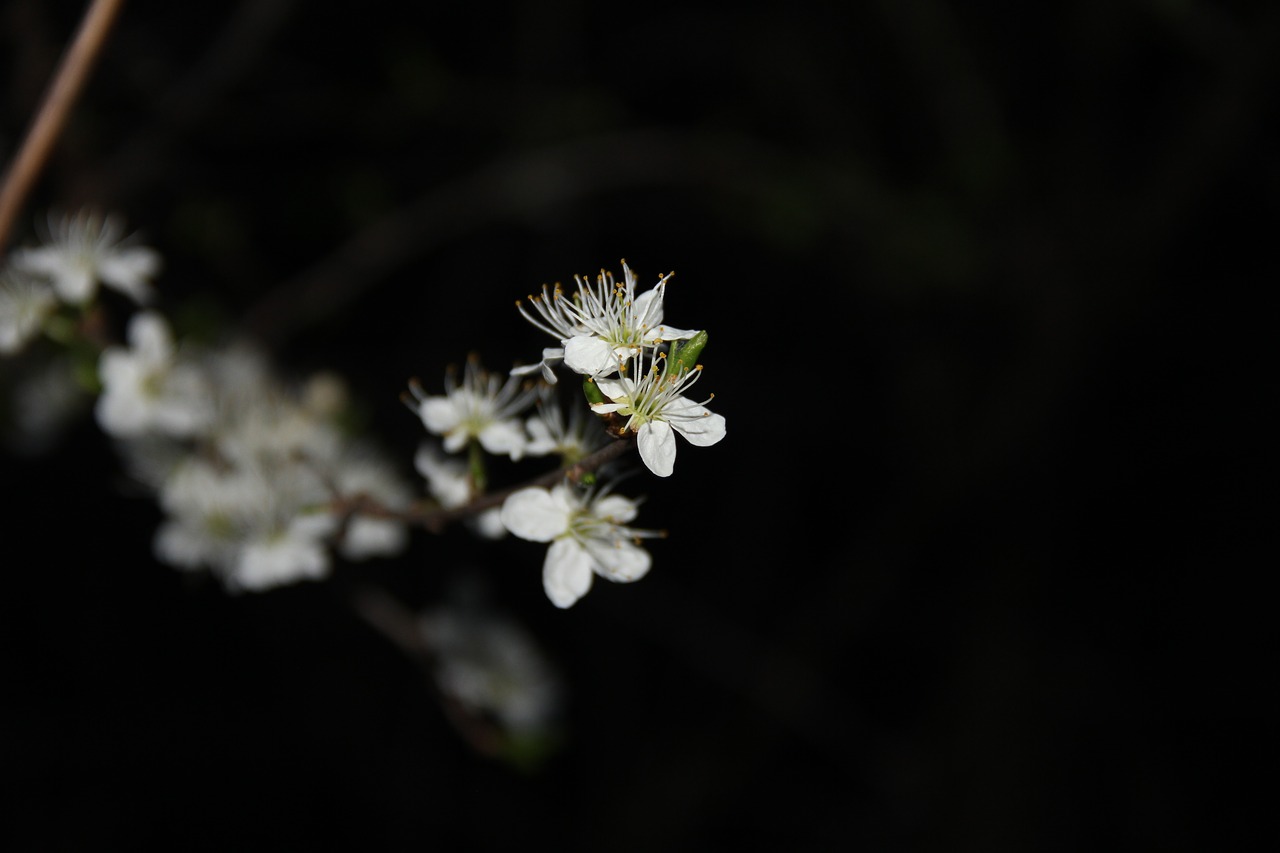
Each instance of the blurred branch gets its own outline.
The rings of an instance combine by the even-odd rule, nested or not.
[[[92,0],[71,45],[64,56],[18,153],[0,185],[0,252],[6,244],[15,221],[32,187],[42,171],[75,103],[83,88],[123,4],[123,0]]]
[[[130,194],[162,178],[170,164],[169,149],[207,114],[216,99],[255,69],[271,38],[288,19],[296,4],[295,0],[243,0],[208,49],[188,71],[156,99],[150,122],[138,129],[118,146],[115,154],[104,167],[82,178],[84,196],[109,199],[117,206]]]
[[[481,223],[524,214],[533,215],[548,208],[617,187],[685,179],[691,167],[688,141],[673,133],[628,131],[564,143],[533,152],[520,152],[425,193],[420,198],[377,219],[310,268],[275,288],[245,315],[245,330],[251,337],[277,347],[306,326],[337,311],[400,266]]]
[[[391,509],[364,495],[337,499],[329,509],[345,516],[359,514],[374,517],[395,519],[415,524],[433,533],[440,533],[447,525],[501,505],[512,494],[520,489],[532,487],[549,487],[563,482],[566,478],[572,482],[579,482],[587,474],[597,470],[636,446],[635,432],[619,437],[575,463],[563,466],[540,476],[505,489],[484,494],[461,506],[450,508],[415,508],[405,511]]]
[[[856,214],[842,209],[839,219],[869,219],[882,212],[884,189],[875,176],[845,164],[840,175],[821,163],[796,160],[793,155],[745,135],[723,135],[664,128],[632,128],[514,153],[443,185],[433,187],[417,199],[373,221],[328,255],[264,295],[244,316],[243,332],[265,345],[278,348],[309,325],[333,315],[402,266],[480,225],[520,218],[536,219],[561,205],[578,204],[595,195],[626,188],[707,187],[733,201],[737,209],[768,209],[780,182],[799,186],[798,206],[807,210],[833,204],[830,187],[854,181],[862,190],[856,199],[843,201],[857,205]]]

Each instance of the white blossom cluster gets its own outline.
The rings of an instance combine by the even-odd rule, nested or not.
[[[391,509],[406,509],[414,495],[393,466],[370,446],[346,435],[337,425],[347,395],[339,379],[322,374],[295,388],[273,375],[265,356],[246,346],[179,352],[163,319],[150,311],[136,314],[129,324],[129,347],[108,347],[99,360],[103,387],[95,410],[100,427],[117,439],[135,477],[152,488],[166,517],[155,535],[155,552],[162,561],[183,569],[212,569],[232,591],[255,591],[328,575],[334,550],[351,560],[397,554],[407,545],[408,531],[402,520],[341,512],[336,497],[367,494]]]
[[[344,434],[338,425],[346,395],[338,379],[321,375],[296,388],[274,375],[265,356],[244,345],[197,349],[177,345],[167,319],[144,305],[154,298],[152,278],[160,268],[159,254],[124,237],[120,220],[87,212],[68,217],[51,217],[39,246],[14,250],[0,275],[0,349],[15,353],[42,332],[63,328],[71,322],[57,311],[83,312],[92,306],[100,284],[115,289],[140,306],[127,321],[124,344],[104,346],[97,359],[96,423],[116,442],[133,475],[152,491],[166,515],[153,540],[157,558],[180,569],[210,569],[231,591],[255,591],[327,575],[334,550],[350,560],[398,553],[408,541],[404,521],[336,511],[335,495],[368,495],[391,509],[408,507],[413,491],[372,448]]]
[[[71,392],[53,376],[78,380],[80,401],[91,400],[97,425],[115,442],[128,473],[152,495],[164,514],[151,543],[158,560],[181,570],[208,572],[230,592],[254,592],[327,577],[338,561],[403,554],[413,525],[435,532],[445,522],[462,524],[483,541],[509,536],[548,545],[542,568],[543,591],[555,606],[568,609],[589,591],[596,576],[624,584],[645,577],[652,563],[643,542],[666,533],[634,526],[642,500],[618,493],[622,479],[642,470],[623,461],[633,443],[646,470],[663,478],[673,475],[678,435],[693,446],[713,446],[725,436],[725,420],[687,395],[701,376],[706,333],[665,324],[663,307],[669,274],[643,293],[624,261],[622,282],[603,270],[594,282],[576,276],[574,289],[548,288],[516,306],[525,319],[556,340],[536,363],[492,373],[473,354],[460,371],[449,368],[438,394],[412,379],[403,398],[428,432],[411,461],[421,479],[416,488],[372,443],[343,429],[349,400],[344,383],[329,373],[290,383],[275,372],[266,354],[244,341],[199,345],[182,338],[156,306],[160,254],[125,235],[119,218],[86,212],[48,218],[37,245],[13,250],[0,264],[0,354],[18,354],[44,336],[73,368],[49,373],[32,370],[23,418],[29,427],[52,422]],[[397,610],[383,607],[374,621],[392,636],[415,635],[448,710],[471,718],[461,726],[471,740],[527,761],[553,740],[563,697],[558,675],[521,627],[496,611],[457,600],[419,611],[407,632],[381,622]],[[530,481],[498,489],[490,482],[522,462],[549,458],[556,462]],[[127,308],[122,318],[101,301],[105,289]],[[574,374],[582,387],[559,379]]]
[[[558,383],[556,370],[566,368],[582,377],[592,412],[612,421],[615,439],[634,433],[642,461],[653,474],[666,478],[674,472],[677,433],[695,446],[711,446],[725,437],[725,418],[685,395],[701,374],[702,366],[668,358],[671,341],[696,341],[701,333],[664,324],[664,296],[670,276],[662,276],[653,288],[638,294],[636,277],[624,260],[622,283],[603,270],[594,282],[575,275],[576,289],[570,294],[558,285],[517,305],[522,315],[560,345],[544,349],[538,363],[514,368],[504,380],[482,369],[474,358],[469,361],[461,383],[450,373],[443,395],[429,395],[413,382],[410,402],[429,432],[442,437],[446,451],[457,452],[468,446],[517,461],[527,455],[557,453],[571,466],[609,436],[597,422],[594,432],[587,430],[577,407],[567,421],[546,389]],[[636,581],[649,572],[652,557],[639,543],[663,533],[630,526],[638,513],[638,501],[614,493],[614,483],[598,480],[584,484],[566,479],[562,482],[520,489],[506,498],[498,516],[504,528],[519,538],[550,544],[543,566],[543,588],[554,605],[567,609],[589,591],[594,575],[616,582]],[[520,415],[537,397],[541,417],[521,423]],[[537,375],[545,385],[529,386],[524,378]]]
[[[617,493],[622,464],[606,445],[634,440],[644,467],[659,478],[673,475],[678,435],[693,446],[709,446],[724,439],[725,419],[688,395],[703,371],[696,362],[707,333],[666,324],[663,307],[670,274],[642,293],[625,261],[621,282],[603,270],[594,281],[575,275],[573,288],[549,287],[517,304],[520,314],[555,340],[536,363],[491,373],[474,354],[460,371],[448,370],[441,393],[430,393],[415,379],[404,398],[430,435],[412,461],[424,484],[421,497],[370,444],[339,429],[347,396],[339,380],[322,376],[294,386],[275,376],[265,355],[243,344],[199,347],[176,340],[171,325],[153,306],[160,255],[124,232],[119,218],[84,212],[47,220],[38,245],[13,250],[0,270],[0,352],[17,353],[42,333],[63,341],[88,332],[102,288],[114,289],[132,306],[120,343],[95,337],[95,416],[102,430],[117,441],[133,475],[152,490],[165,515],[153,542],[158,558],[181,569],[210,570],[232,591],[260,590],[328,575],[336,555],[352,560],[399,554],[407,543],[409,524],[445,517],[465,524],[481,538],[516,537],[549,545],[543,568],[543,588],[556,607],[569,607],[587,593],[596,575],[619,583],[639,580],[652,563],[642,541],[664,533],[633,526],[641,501]],[[500,494],[489,483],[494,457],[512,462],[554,456],[565,476],[546,475]],[[578,376],[582,395],[566,410],[564,387],[557,382],[565,371]]]
[[[242,341],[212,345],[183,340],[156,306],[160,254],[125,233],[119,218],[86,212],[47,219],[37,245],[13,250],[0,264],[0,354],[19,354],[44,336],[72,369],[32,374],[17,408],[36,433],[68,409],[71,391],[54,377],[75,381],[102,431],[112,438],[130,475],[152,495],[164,514],[151,543],[158,560],[181,570],[210,573],[230,592],[256,592],[329,576],[337,561],[402,555],[415,525],[436,533],[444,522],[462,524],[483,541],[512,536],[548,546],[541,569],[544,592],[555,606],[568,609],[589,591],[596,576],[624,584],[645,577],[653,561],[643,542],[666,533],[634,526],[642,500],[618,492],[623,479],[642,470],[624,462],[633,443],[643,467],[660,478],[673,476],[678,435],[695,447],[714,445],[725,437],[725,419],[688,395],[703,371],[697,360],[707,333],[665,324],[664,300],[670,274],[642,293],[625,261],[621,283],[604,270],[594,281],[575,276],[575,288],[550,287],[516,306],[524,318],[556,340],[535,363],[493,373],[473,354],[460,370],[447,369],[439,394],[411,379],[403,399],[429,433],[413,455],[417,487],[369,441],[346,431],[348,395],[342,380],[325,373],[292,383],[277,374],[265,353]],[[519,625],[489,609],[455,601],[419,611],[407,632],[417,637],[447,708],[472,719],[461,727],[471,740],[528,760],[553,739],[564,691],[557,673]],[[491,481],[540,458],[556,462],[531,479],[498,490]],[[375,621],[392,637],[407,633],[381,621],[397,611],[386,607]]]

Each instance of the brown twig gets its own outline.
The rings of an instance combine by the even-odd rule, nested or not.
[[[634,433],[628,433],[595,451],[576,463],[562,467],[512,487],[482,495],[464,505],[452,508],[440,508],[397,510],[386,506],[366,495],[337,498],[331,508],[336,512],[346,516],[357,514],[380,518],[399,519],[422,527],[433,533],[439,533],[450,524],[501,504],[512,494],[522,488],[554,485],[567,478],[574,482],[580,481],[584,475],[594,471],[636,446]]]
[[[92,0],[82,20],[78,30],[42,100],[40,107],[17,155],[0,183],[0,253],[7,243],[14,223],[32,187],[45,165],[75,102],[88,78],[89,73],[123,4],[123,0]]]

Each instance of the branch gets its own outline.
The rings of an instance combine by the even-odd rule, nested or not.
[[[467,504],[451,508],[431,508],[413,507],[407,510],[395,510],[364,494],[336,498],[330,505],[330,509],[346,518],[356,515],[399,520],[418,525],[433,533],[439,533],[450,524],[502,504],[511,494],[524,488],[552,486],[567,478],[572,482],[578,482],[587,474],[618,458],[636,445],[634,433],[627,433],[574,464],[567,465],[512,487],[479,496]]]
[[[80,94],[124,0],[92,0],[72,43],[65,54],[18,153],[0,185],[0,253],[6,244],[16,218],[65,125],[72,106]]]

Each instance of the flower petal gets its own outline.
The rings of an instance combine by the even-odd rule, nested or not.
[[[631,386],[623,382],[616,378],[596,377],[594,381],[597,387],[604,396],[612,400],[617,400],[625,397],[631,393]]]
[[[565,344],[564,363],[577,373],[594,376],[613,373],[619,365],[612,346],[597,337],[581,335],[569,339]]]
[[[629,540],[621,539],[612,543],[598,542],[594,543],[590,553],[595,560],[597,573],[611,581],[623,583],[637,581],[647,574],[651,566],[652,558],[648,551]]]
[[[619,524],[625,524],[635,519],[638,513],[636,501],[621,495],[612,494],[599,498],[592,506],[592,513],[599,518],[604,518]]]
[[[491,422],[483,428],[477,437],[482,447],[488,452],[495,455],[509,455],[511,459],[518,461],[523,455],[526,443],[526,439],[522,424],[513,419]]]
[[[457,408],[449,397],[437,396],[430,396],[420,401],[418,413],[427,429],[434,434],[443,435],[450,433],[459,425],[460,419]]]
[[[689,443],[696,446],[710,446],[716,444],[726,436],[725,418],[719,414],[709,413],[705,416],[691,421],[677,421],[672,424],[675,429],[680,432]]]
[[[503,524],[514,536],[531,541],[549,542],[568,530],[569,517],[564,505],[545,489],[531,487],[515,492],[506,499],[502,507],[500,517]]]
[[[640,426],[638,433],[638,448],[642,460],[655,476],[669,477],[673,471],[676,448],[675,436],[670,424],[664,421],[650,421]]]
[[[592,583],[592,559],[578,543],[571,539],[558,539],[550,546],[544,563],[543,576],[544,590],[552,603],[561,608],[568,608],[589,591]]]

